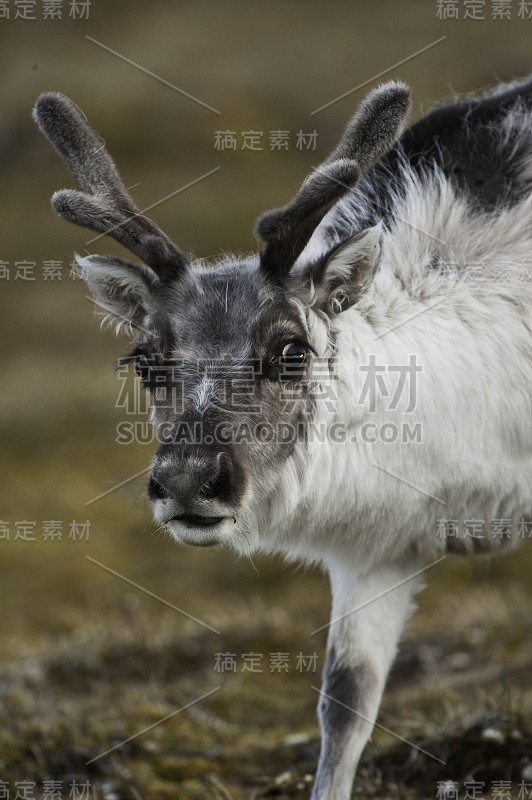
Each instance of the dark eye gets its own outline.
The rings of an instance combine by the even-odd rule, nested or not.
[[[134,359],[134,367],[136,374],[144,380],[147,376],[149,365],[149,360],[145,354],[137,354]]]
[[[152,390],[157,388],[160,383],[165,380],[165,376],[164,371],[160,365],[156,362],[154,356],[147,355],[143,353],[137,353],[134,357],[133,362],[134,368],[141,381],[144,388]]]
[[[143,386],[147,389],[157,388],[156,384],[159,384],[161,380],[161,373],[165,373],[165,367],[162,361],[160,354],[147,351],[141,345],[119,360],[118,364],[120,367],[132,364],[135,371],[141,381]]]
[[[304,373],[307,362],[309,349],[304,343],[293,341],[284,345],[276,355],[271,358],[268,371],[268,377],[273,380],[292,380],[300,378]]]
[[[301,366],[306,362],[307,354],[306,348],[302,345],[295,342],[291,342],[284,346],[281,356],[281,361],[288,366],[293,367]]]

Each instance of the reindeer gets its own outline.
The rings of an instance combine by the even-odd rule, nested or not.
[[[127,357],[149,391],[160,442],[151,467],[147,492],[157,521],[164,524],[178,543],[197,546],[230,546],[240,553],[282,553],[287,559],[323,565],[331,577],[332,610],[319,708],[323,742],[311,800],[349,799],[356,767],[377,715],[386,678],[425,568],[448,553],[487,554],[514,546],[519,540],[519,521],[531,513],[532,442],[530,378],[532,363],[532,286],[529,263],[532,240],[532,82],[510,85],[437,109],[403,132],[411,101],[408,87],[395,81],[374,90],[361,105],[332,153],[306,180],[288,205],[265,213],[255,225],[261,253],[250,257],[225,256],[213,264],[188,258],[135,206],[102,142],[67,98],[55,92],[41,95],[33,112],[37,123],[69,167],[81,189],[55,192],[51,205],[61,218],[114,238],[142,263],[97,254],[75,259],[98,305],[117,328],[126,327],[135,341]],[[504,535],[468,535],[464,520],[505,520]],[[378,435],[384,425],[397,426],[414,419],[422,434],[422,441]],[[368,386],[368,376],[399,379],[416,376],[415,399],[378,382]]]

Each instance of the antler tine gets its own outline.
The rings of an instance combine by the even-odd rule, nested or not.
[[[407,84],[392,81],[376,89],[367,96],[349,122],[337,146],[324,163],[328,164],[340,158],[350,158],[356,160],[360,167],[362,175],[366,174],[372,166],[390,150],[402,132],[411,108],[411,93]]]
[[[411,106],[410,89],[400,82],[390,82],[372,92],[365,100],[349,123],[338,145],[316,171],[307,177],[295,198],[284,207],[267,212],[256,222],[255,231],[264,244],[261,256],[261,267],[271,280],[282,282],[310,239],[314,231],[325,215],[393,145],[402,131]]]
[[[85,121],[73,103],[61,93],[49,92],[40,96],[34,108],[33,116],[41,130],[63,159],[75,178],[81,190],[60,190],[52,196],[52,206],[58,215],[68,221],[101,233],[107,234],[124,246],[155,271],[162,281],[179,275],[187,266],[187,259],[159,227],[138,210],[124,186],[113,161],[102,142]]]

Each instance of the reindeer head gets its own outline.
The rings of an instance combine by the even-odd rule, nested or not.
[[[69,167],[81,189],[55,192],[51,205],[61,218],[115,238],[143,263],[139,265],[110,256],[93,255],[76,259],[97,303],[118,329],[124,326],[135,336],[134,347],[124,360],[131,360],[144,386],[150,391],[160,444],[153,460],[147,491],[157,520],[166,524],[178,541],[198,545],[228,543],[244,548],[250,533],[261,547],[256,523],[259,506],[275,506],[278,489],[294,493],[294,508],[300,488],[298,467],[304,460],[309,422],[319,413],[319,386],[324,382],[323,367],[335,368],[330,332],[335,316],[345,314],[372,280],[379,261],[380,227],[363,230],[315,261],[298,259],[325,215],[393,145],[399,135],[410,106],[409,90],[402,84],[390,83],[371,93],[352,119],[335,151],[305,181],[295,198],[285,207],[265,213],[255,227],[262,246],[259,256],[244,259],[226,258],[212,265],[189,260],[153,222],[141,214],[125,189],[110,155],[69,99],[55,92],[41,95],[33,112],[37,123]]]

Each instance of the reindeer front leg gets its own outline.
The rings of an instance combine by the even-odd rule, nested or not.
[[[400,635],[413,606],[411,599],[414,592],[420,585],[419,577],[409,578],[419,570],[420,563],[410,562],[380,568],[361,578],[344,564],[329,563],[333,601],[328,637],[327,656],[318,708],[322,737],[320,758],[311,800],[348,800],[359,759],[372,730],[378,711],[387,674],[395,656]]]

